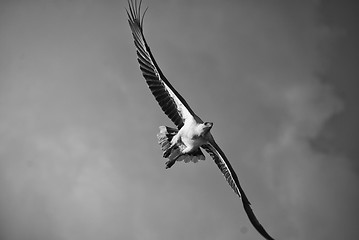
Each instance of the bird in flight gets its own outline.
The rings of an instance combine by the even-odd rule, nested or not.
[[[160,131],[157,136],[163,152],[163,157],[169,159],[166,163],[166,168],[170,168],[174,165],[176,161],[193,162],[206,159],[201,149],[204,149],[214,160],[214,161],[235,193],[241,198],[243,206],[251,223],[258,232],[267,240],[274,240],[266,231],[257,219],[250,205],[251,205],[240,184],[237,175],[223,152],[215,141],[210,131],[213,125],[213,122],[204,122],[196,115],[184,99],[169,82],[160,69],[156,62],[143,34],[143,19],[147,9],[141,14],[141,6],[142,0],[138,4],[137,0],[128,0],[129,9],[126,9],[129,23],[137,50],[137,58],[143,75],[149,88],[163,111],[173,122],[178,128],[173,128],[165,126],[160,126]]]

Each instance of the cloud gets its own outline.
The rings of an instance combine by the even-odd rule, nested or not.
[[[155,136],[158,125],[170,124],[152,98],[139,72],[135,57],[135,52],[122,3],[89,1],[57,2],[34,1],[30,3],[2,3],[0,23],[0,210],[3,239],[54,239],[65,240],[100,239],[233,239],[239,236],[248,239],[258,239],[258,235],[251,227],[240,203],[210,159],[200,164],[177,164],[169,171],[164,170],[164,164]],[[145,20],[145,34],[157,60],[168,78],[202,118],[215,122],[213,133],[235,168],[261,222],[277,239],[349,239],[356,234],[358,192],[354,186],[358,179],[345,157],[319,152],[310,144],[326,131],[325,124],[333,116],[343,111],[345,103],[335,95],[335,89],[320,77],[327,73],[327,47],[335,38],[335,32],[319,20],[318,1],[304,1],[296,5],[283,2],[270,3],[259,1],[227,2],[175,1],[166,2],[152,1]]]

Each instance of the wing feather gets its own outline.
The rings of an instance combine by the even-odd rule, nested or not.
[[[196,116],[194,113],[180,94],[176,91],[163,74],[156,62],[146,41],[143,32],[143,19],[147,9],[147,7],[141,17],[141,8],[142,0],[137,5],[137,1],[128,0],[129,10],[126,9],[128,17],[128,21],[131,29],[137,51],[137,57],[140,68],[148,86],[161,108],[165,113],[174,123],[180,129],[188,118]]]
[[[242,200],[243,205],[248,217],[250,221],[254,227],[262,236],[268,240],[274,240],[266,231],[257,219],[250,205],[251,205],[239,182],[238,178],[234,170],[223,152],[216,143],[213,139],[209,143],[201,146],[210,154],[214,161],[224,176],[226,180],[234,191]]]

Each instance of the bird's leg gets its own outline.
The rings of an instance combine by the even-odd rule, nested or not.
[[[166,158],[171,154],[172,150],[175,146],[175,145],[172,146],[168,148],[168,149],[163,152],[163,157]]]
[[[184,155],[183,151],[183,147],[184,145],[180,138],[179,139],[179,135],[177,135],[172,139],[172,143],[170,147],[164,152],[163,156],[169,158],[169,161],[166,162],[166,169],[171,168],[174,164],[178,158]],[[177,155],[177,156],[174,155],[178,154]],[[174,152],[177,151],[179,152]]]
[[[171,139],[170,145],[163,153],[163,157],[166,158],[167,158],[171,155],[172,151],[176,149],[177,148],[178,148],[177,142],[179,141],[178,135],[175,135],[172,140]]]
[[[176,160],[177,159],[172,159],[170,160],[166,162],[165,161],[166,169],[170,168],[175,164]]]
[[[175,157],[169,160],[165,163],[166,167],[166,169],[171,168],[175,163],[178,158],[184,155],[185,154],[181,153],[179,154]]]

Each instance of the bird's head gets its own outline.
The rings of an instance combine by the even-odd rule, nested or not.
[[[203,123],[205,127],[206,128],[211,129],[213,125],[213,122],[205,122]]]
[[[213,123],[211,122],[204,122],[202,125],[202,133],[201,135],[203,136],[207,134],[211,129],[213,125]]]

